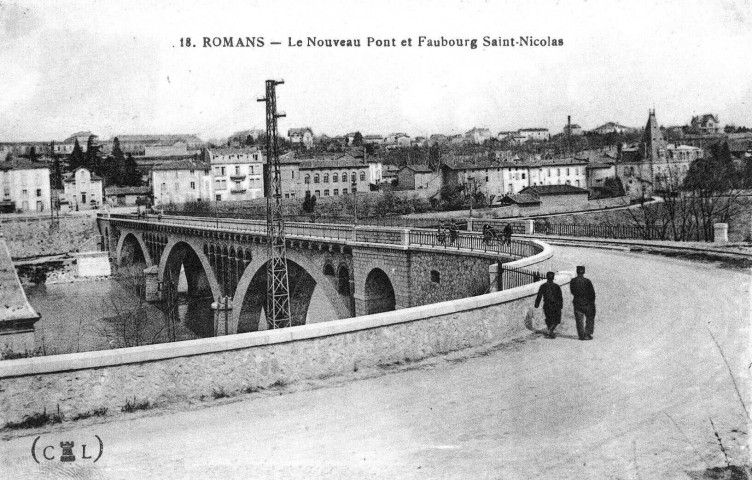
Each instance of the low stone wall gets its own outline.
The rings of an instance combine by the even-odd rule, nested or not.
[[[101,407],[117,412],[125,404],[126,398],[144,400],[160,405],[197,400],[221,388],[228,393],[307,379],[347,373],[356,369],[419,359],[456,350],[508,340],[526,333],[525,320],[532,308],[532,297],[537,291],[538,283],[506,291],[372,315],[284,329],[141,347],[5,361],[0,362],[0,425],[21,419],[25,415],[58,408],[67,416]],[[569,282],[571,274],[561,274],[556,281],[562,285]]]

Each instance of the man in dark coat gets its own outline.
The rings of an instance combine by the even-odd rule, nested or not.
[[[563,301],[562,292],[560,286],[554,282],[555,272],[547,272],[546,276],[547,280],[539,289],[535,303],[535,308],[538,308],[543,298],[543,307],[549,338],[555,338],[555,328],[560,324],[561,318],[561,313],[563,306]]]
[[[511,240],[513,232],[513,230],[511,224],[507,223],[503,231],[504,241],[505,244],[509,246],[511,245]]]
[[[591,281],[584,277],[585,270],[585,266],[577,266],[577,276],[570,283],[570,291],[573,296],[573,303],[577,330],[580,340],[592,340],[594,331],[594,323],[596,311],[595,304],[596,295]],[[583,326],[583,317],[587,320]]]

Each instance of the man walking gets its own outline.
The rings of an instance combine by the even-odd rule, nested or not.
[[[570,283],[570,291],[573,296],[573,302],[575,318],[578,335],[581,340],[592,340],[594,331],[594,323],[596,311],[595,302],[595,292],[591,281],[584,277],[585,270],[585,266],[576,266],[577,276]],[[583,317],[587,320],[583,326]]]
[[[547,282],[540,286],[535,303],[535,308],[538,308],[542,298],[546,325],[548,329],[548,337],[555,338],[555,328],[560,324],[561,318],[561,313],[563,306],[563,301],[562,292],[560,286],[554,282],[555,273],[550,271],[546,275]]]

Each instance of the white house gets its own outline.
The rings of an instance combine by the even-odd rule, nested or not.
[[[291,143],[295,145],[296,144],[302,145],[308,148],[312,148],[314,143],[314,135],[312,129],[308,127],[303,128],[292,128],[288,130],[288,136]]]
[[[0,201],[0,208],[4,211],[13,212],[17,211],[28,212],[45,212],[51,207],[50,170],[47,165],[18,158],[8,161],[0,161],[0,185],[2,189],[2,197]]]
[[[79,167],[71,173],[63,180],[64,190],[64,197],[67,201],[70,208],[74,210],[82,210],[100,207],[103,203],[103,182],[102,178],[94,174],[87,168],[83,167]]]
[[[154,202],[157,207],[172,203],[179,204],[195,201],[207,201],[214,200],[213,193],[213,185],[210,164],[196,160],[180,160],[155,166],[152,171],[152,182]]]
[[[249,200],[264,197],[264,177],[263,173],[264,159],[262,153],[257,149],[217,149],[209,151],[210,161],[214,186],[214,201],[230,201]]]
[[[522,137],[522,143],[529,140],[540,141],[544,141],[550,139],[550,133],[548,129],[544,128],[527,128],[525,129],[521,129],[517,131],[518,136]]]

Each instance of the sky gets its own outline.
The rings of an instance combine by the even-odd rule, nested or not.
[[[316,134],[339,135],[356,130],[368,135],[401,132],[418,135],[462,133],[474,127],[488,127],[493,132],[543,126],[559,133],[569,116],[587,130],[611,120],[630,126],[643,126],[652,107],[661,125],[686,125],[694,114],[716,113],[721,123],[752,126],[752,3],[747,0],[515,1],[290,1],[86,1],[50,3],[0,0],[0,141],[62,140],[75,132],[87,129],[105,139],[118,134],[191,133],[206,140],[253,128],[264,129],[264,85],[265,79],[285,79],[277,89],[278,110],[287,113],[278,123],[281,134],[289,128],[310,126]],[[483,47],[482,38],[516,38],[563,39],[562,47]],[[203,37],[264,37],[262,48],[203,48]],[[361,39],[361,48],[289,47],[290,40],[307,42],[307,37]],[[417,47],[420,35],[432,39],[477,38],[478,47]],[[366,47],[367,38],[396,40],[397,47]],[[195,47],[180,47],[180,40],[190,37]],[[401,40],[412,39],[413,46],[400,46]]]

